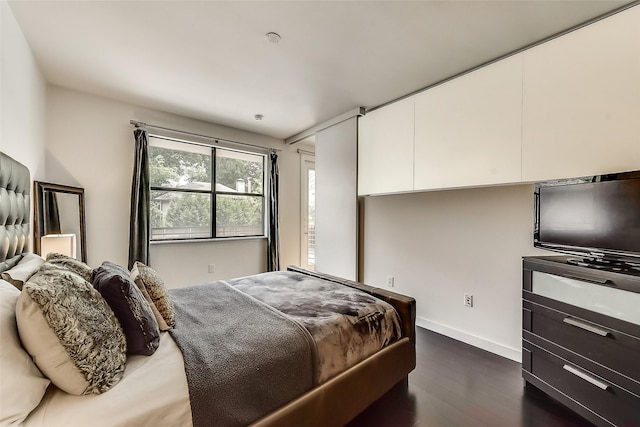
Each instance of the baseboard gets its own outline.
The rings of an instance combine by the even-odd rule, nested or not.
[[[429,320],[418,316],[416,319],[416,325],[425,329],[427,329],[468,344],[482,349],[520,363],[522,358],[521,349],[515,349],[456,329]]]

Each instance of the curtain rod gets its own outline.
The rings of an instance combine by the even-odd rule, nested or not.
[[[191,136],[193,136],[212,140],[216,143],[223,142],[255,148],[270,152],[279,152],[283,150],[275,148],[260,146],[258,145],[240,142],[214,137],[202,134],[174,129],[150,124],[143,122],[134,120],[130,120],[130,124],[139,127],[147,127],[169,131]]]

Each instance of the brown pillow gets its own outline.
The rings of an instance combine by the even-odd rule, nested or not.
[[[94,270],[93,287],[97,289],[112,309],[123,328],[127,343],[127,350],[128,354],[150,355],[154,353],[159,346],[160,334],[158,325],[152,310],[139,289],[129,277],[129,272],[122,267],[109,262],[105,262]]]
[[[175,326],[175,316],[173,303],[170,298],[163,280],[153,269],[140,262],[136,261],[131,273],[131,277],[140,289],[144,288],[150,297],[153,304],[157,309],[161,316],[169,327]]]
[[[160,331],[167,331],[171,329],[171,328],[166,322],[158,310],[143,284],[140,280],[136,285],[140,290],[147,301],[154,315],[157,322]],[[137,270],[135,270],[135,271],[137,275]]]

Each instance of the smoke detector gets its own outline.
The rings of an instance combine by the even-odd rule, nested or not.
[[[281,39],[281,36],[278,34],[274,32],[269,32],[265,34],[265,38],[269,43],[274,44],[278,44]]]

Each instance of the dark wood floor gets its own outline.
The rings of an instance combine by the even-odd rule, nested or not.
[[[593,426],[589,422],[562,406],[531,385],[523,387],[520,364],[469,345],[421,328],[417,328],[417,367],[409,376],[408,386],[401,384],[390,391],[349,424],[348,427],[414,427],[444,427],[475,426],[507,427],[514,426],[539,427],[580,427]]]

